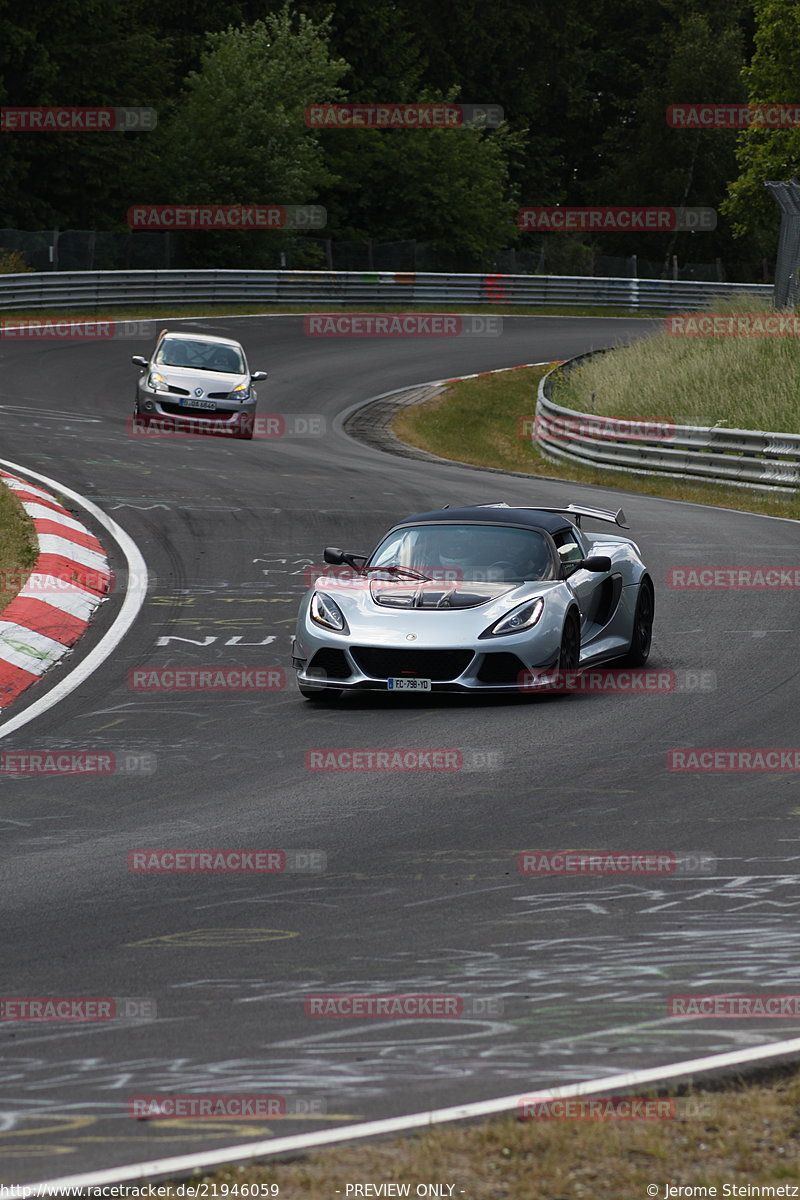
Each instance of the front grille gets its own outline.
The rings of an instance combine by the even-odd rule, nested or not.
[[[469,650],[388,649],[372,647],[351,647],[351,653],[362,672],[371,677],[383,679],[402,676],[427,678],[437,681],[448,681],[456,678],[464,672],[474,657],[474,652]]]
[[[208,393],[207,398],[210,400],[225,400],[229,398],[230,393],[226,391],[224,392]]]
[[[170,415],[189,417],[196,419],[204,419],[220,421],[229,419],[236,415],[229,412],[222,412],[205,409],[196,409],[190,406],[183,406],[164,401],[159,399],[159,403],[164,412]]]
[[[343,651],[332,648],[324,648],[317,651],[308,666],[306,675],[322,678],[345,679],[350,677],[353,672]]]
[[[527,668],[517,656],[508,652],[486,653],[477,675],[478,681],[489,684],[514,684],[518,683],[520,676]]]
[[[168,385],[168,391],[171,393],[186,396],[190,396],[190,391],[179,387],[174,385]]]

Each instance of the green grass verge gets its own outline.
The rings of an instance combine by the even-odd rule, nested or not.
[[[0,610],[6,607],[23,585],[35,562],[38,554],[38,543],[33,522],[14,493],[4,485],[0,483]]]
[[[400,410],[393,424],[394,433],[404,441],[442,457],[479,465],[619,489],[624,491],[733,508],[775,516],[800,518],[800,495],[786,496],[700,482],[684,481],[657,476],[642,476],[572,464],[550,462],[534,444],[523,423],[534,418],[538,382],[549,367],[538,367],[487,375],[449,385],[431,401]],[[485,493],[501,497],[502,483],[487,480]],[[671,408],[664,404],[657,410],[662,419],[673,420]],[[613,415],[630,415],[615,411]]]
[[[793,1185],[796,1181],[800,1131],[797,1114],[800,1103],[800,1076],[792,1072],[769,1084],[733,1085],[724,1090],[700,1092],[676,1101],[676,1115],[650,1121],[546,1120],[520,1121],[510,1115],[475,1125],[444,1125],[409,1137],[312,1152],[292,1162],[246,1167],[230,1167],[213,1174],[198,1175],[193,1182],[208,1182],[208,1195],[224,1195],[224,1186],[259,1184],[263,1195],[271,1185],[278,1187],[281,1200],[339,1200],[356,1195],[347,1185],[393,1183],[410,1185],[409,1195],[413,1197],[419,1184],[452,1185],[454,1200],[640,1200],[656,1185],[658,1200],[666,1200],[666,1185],[717,1188],[709,1195],[747,1195],[746,1191],[723,1193],[723,1185]],[[261,1136],[282,1136],[279,1122],[274,1122]],[[225,1144],[223,1131],[207,1144]]]
[[[681,336],[663,331],[599,357],[572,371],[555,389],[553,400],[567,408],[624,418],[665,419],[675,423],[794,433],[800,432],[800,337],[792,335]],[[779,315],[752,297],[713,306],[712,313],[735,320],[743,314]],[[753,323],[743,323],[745,330],[754,328]]]

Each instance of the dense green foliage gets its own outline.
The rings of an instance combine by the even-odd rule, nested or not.
[[[0,103],[7,105],[143,105],[157,108],[160,122],[154,133],[6,133],[0,137],[0,228],[125,230],[127,208],[134,203],[322,203],[329,213],[327,236],[336,239],[418,239],[458,265],[479,264],[500,248],[534,249],[543,239],[517,230],[513,214],[519,204],[684,204],[726,208],[716,232],[670,235],[585,234],[568,236],[605,254],[755,262],[774,251],[778,213],[762,186],[765,178],[787,178],[799,168],[800,132],[673,130],[666,124],[667,105],[698,101],[794,100],[800,44],[800,0],[506,0],[501,4],[432,5],[429,0],[183,0],[39,0],[27,6],[0,0]],[[306,127],[304,106],[325,101],[414,101],[444,99],[502,104],[507,121],[498,130],[317,130]],[[281,234],[192,234],[196,259],[233,265],[243,260],[245,240]]]

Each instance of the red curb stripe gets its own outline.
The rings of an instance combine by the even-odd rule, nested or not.
[[[0,708],[4,707],[10,703],[27,688],[38,681],[40,677],[0,659]]]
[[[41,634],[68,647],[74,644],[88,626],[87,621],[70,613],[65,612],[42,600],[18,596],[0,614],[0,620],[13,622]]]
[[[8,490],[12,490],[15,497],[24,503],[34,503],[46,507],[63,515],[72,517],[73,516],[64,506],[52,499],[42,497],[35,493],[13,489]]]
[[[34,568],[35,573],[50,574],[81,587],[95,595],[104,596],[109,590],[112,576],[110,569],[88,567],[62,555],[51,553],[40,554]]]
[[[77,545],[95,552],[104,556],[103,546],[95,536],[87,532],[80,532],[44,518],[35,518],[34,523],[37,534],[42,535],[48,534],[58,536]]]
[[[32,518],[38,542],[38,556],[30,574],[51,575],[70,584],[95,601],[109,592],[113,578],[102,543],[63,505],[48,492],[40,496],[30,481],[6,471],[0,471],[0,487],[12,483],[20,486],[7,488],[25,508],[35,505],[47,515]],[[46,637],[63,647],[64,654],[75,644],[88,627],[89,622],[37,596],[25,597],[17,594],[0,614],[0,620]],[[39,681],[41,676],[0,658],[0,709],[4,709],[31,686]],[[44,535],[57,537],[74,546],[74,554],[81,548],[97,554],[103,564],[95,568],[86,566],[65,554],[41,552],[41,539]],[[57,521],[57,515],[77,522],[81,527],[76,530]]]

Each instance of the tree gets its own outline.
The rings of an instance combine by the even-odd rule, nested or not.
[[[347,64],[329,55],[327,19],[317,24],[304,14],[295,14],[287,2],[280,10],[250,24],[209,35],[199,71],[189,74],[184,96],[158,139],[163,167],[157,185],[163,200],[170,203],[263,204],[303,204],[312,202],[332,178],[319,143],[319,133],[305,125],[304,109],[312,104],[344,98],[338,84]],[[273,234],[206,233],[186,235],[193,247],[205,247],[204,261],[251,262],[256,239],[274,238]]]
[[[509,160],[520,148],[521,136],[502,129],[490,132],[462,127],[453,129],[341,130],[329,131],[326,138],[337,143],[333,159],[341,181],[331,192],[329,211],[333,225],[343,237],[381,241],[414,240],[428,243],[440,262],[452,262],[452,269],[478,269],[490,252],[507,246],[515,239],[514,211],[517,203],[509,184]]]
[[[599,146],[595,202],[614,205],[638,204],[717,207],[735,167],[735,132],[723,130],[684,130],[667,126],[667,107],[681,103],[725,103],[745,100],[740,76],[744,53],[740,6],[733,4],[719,10],[713,2],[702,12],[699,5],[688,13],[678,4],[652,50],[640,89],[615,127],[608,129]],[[682,249],[681,257],[708,261],[730,250],[730,233],[722,221],[715,233],[652,234],[637,239],[637,253],[658,260]],[[630,234],[602,238],[607,253],[629,253]]]
[[[741,133],[738,140],[736,154],[740,171],[732,185],[724,209],[733,222],[737,234],[753,233],[764,253],[774,252],[779,222],[778,210],[764,187],[765,182],[771,180],[788,180],[800,172],[800,127],[779,129],[753,127]],[[750,105],[784,103],[797,107],[800,72],[800,0],[754,0],[755,20],[755,50],[750,66],[742,72]]]
[[[25,7],[0,6],[0,101],[8,106],[161,106],[167,64],[156,34],[139,11],[142,1],[112,0],[40,0]],[[0,225],[33,229],[67,227],[93,229],[113,227],[124,215],[150,134],[102,133],[3,133],[0,137]]]

